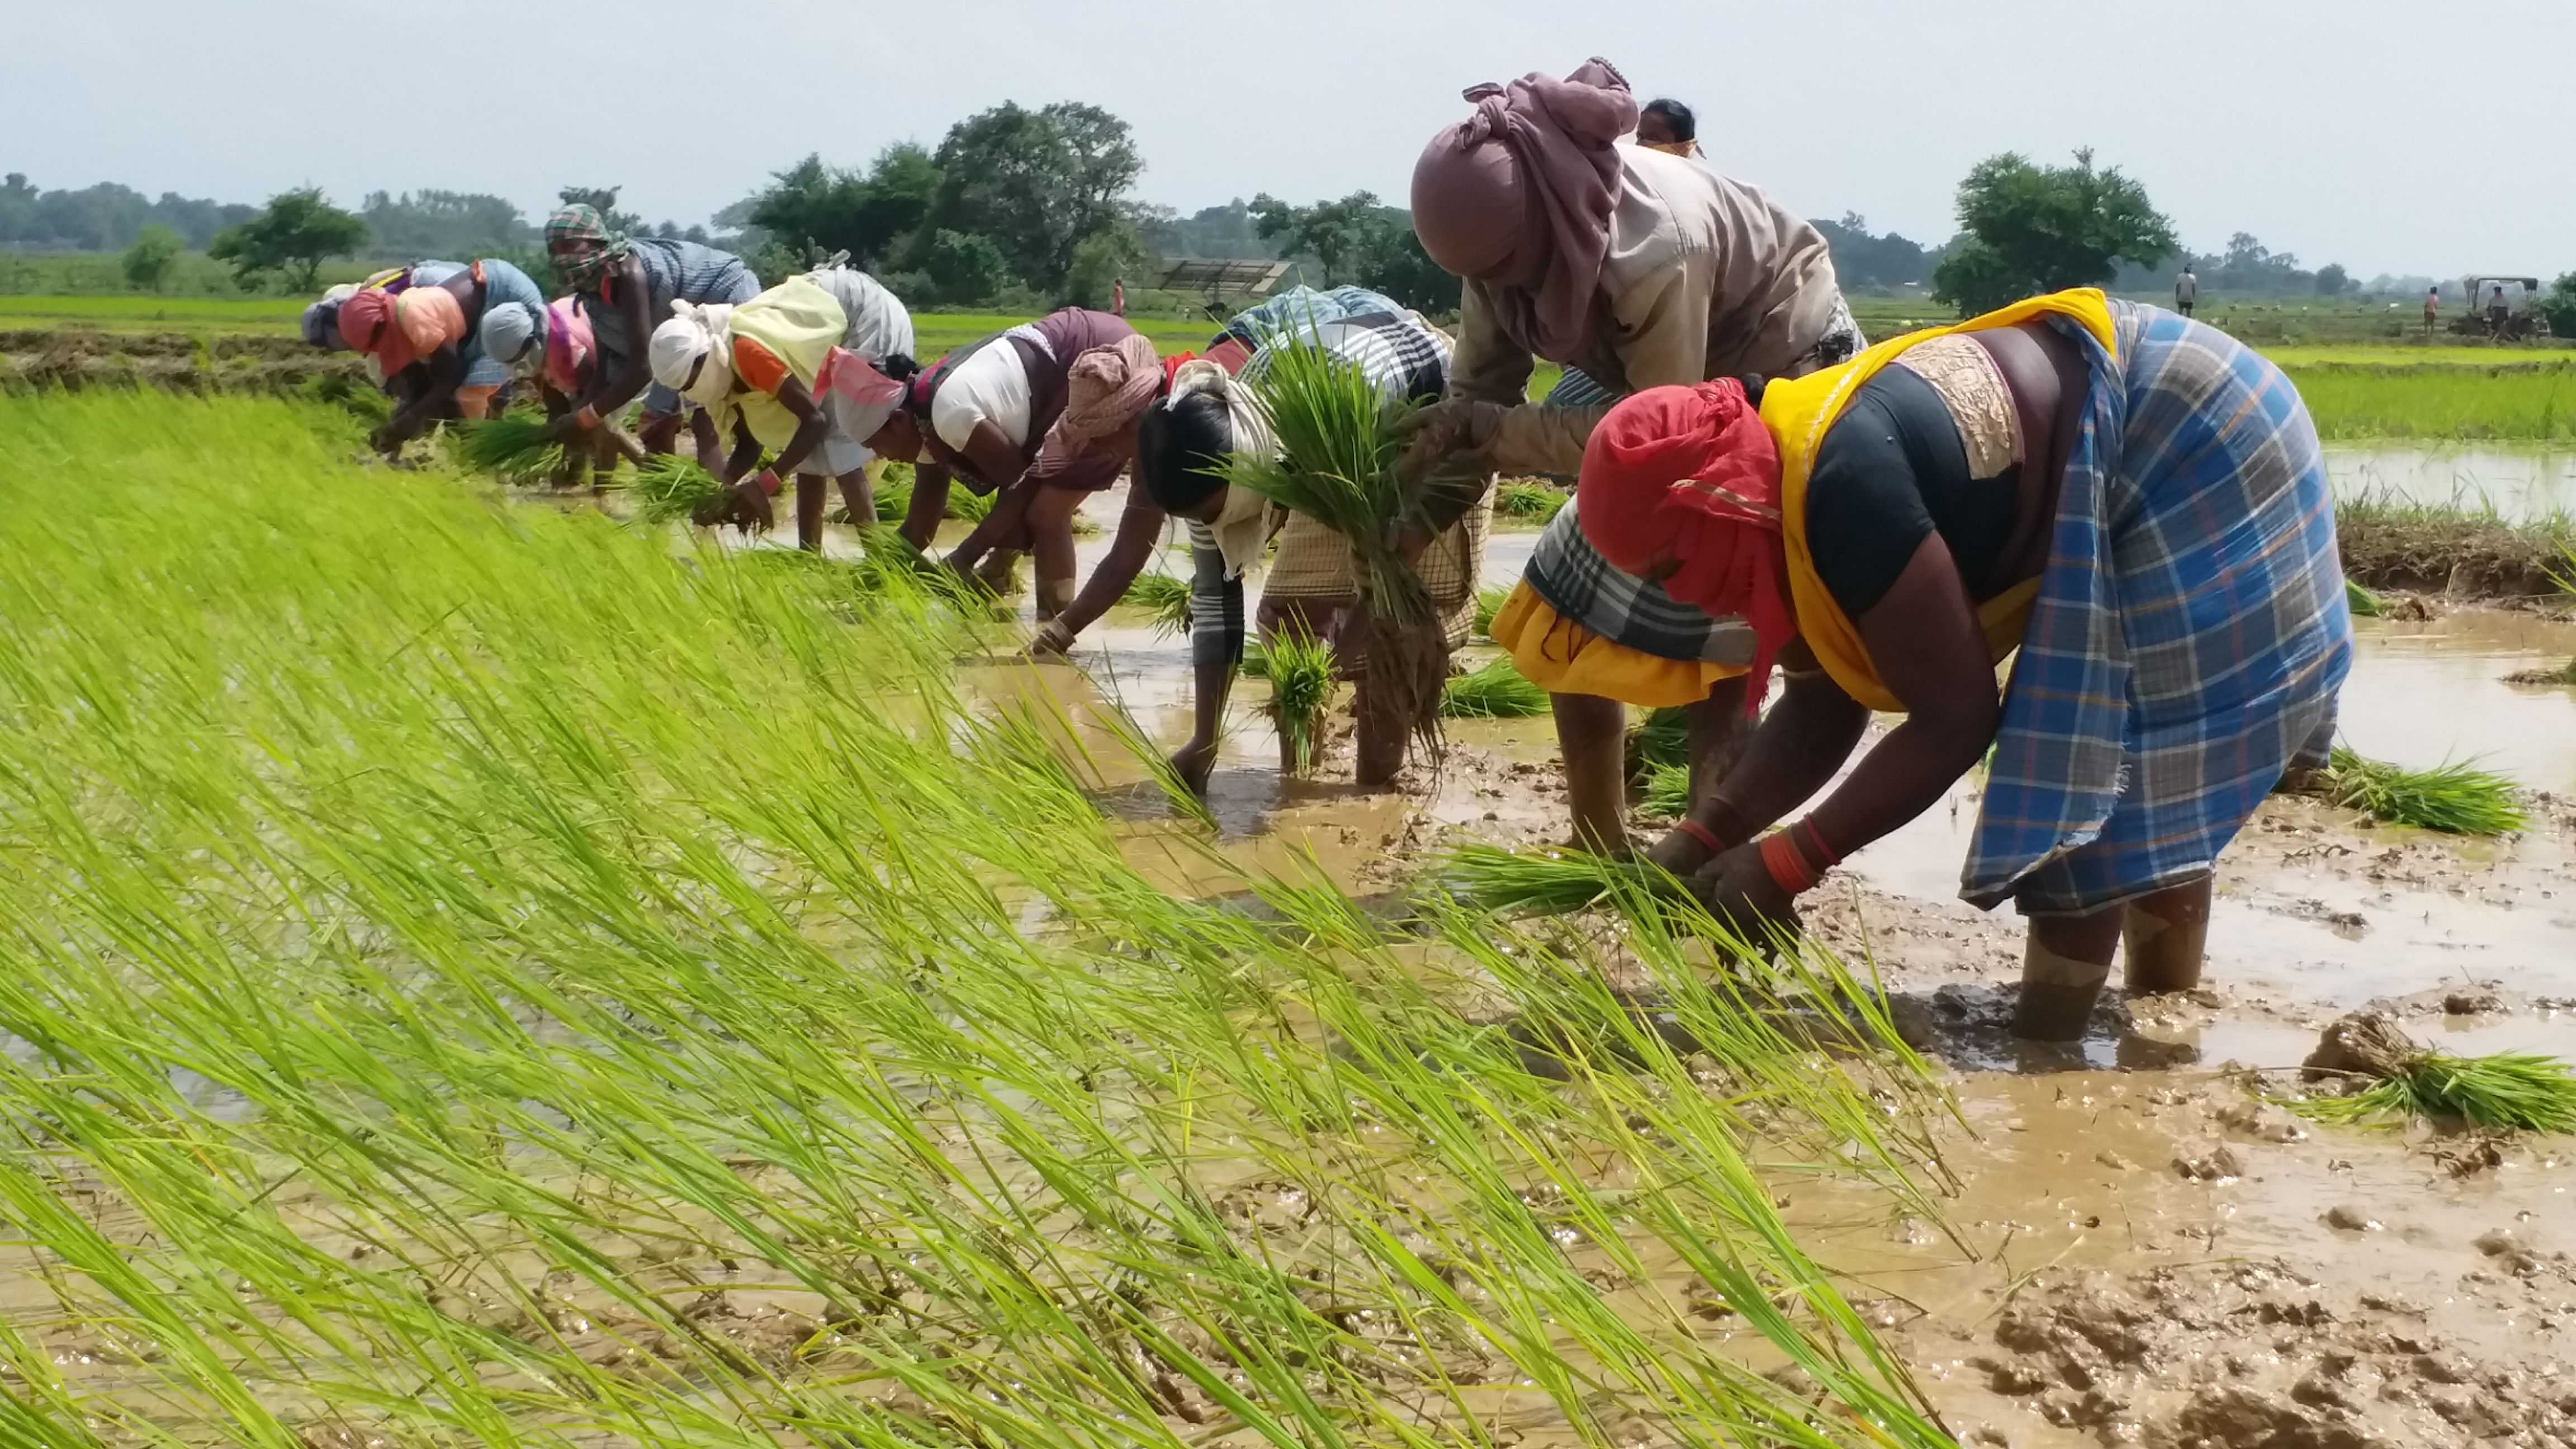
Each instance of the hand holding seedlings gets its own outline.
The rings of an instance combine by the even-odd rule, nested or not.
[[[1402,448],[1395,465],[1396,476],[1407,485],[1417,485],[1441,475],[1479,474],[1490,471],[1481,461],[1499,434],[1506,409],[1501,404],[1455,399],[1434,403],[1397,422],[1393,434]]]
[[[1745,843],[1720,854],[1689,881],[1692,891],[1718,920],[1729,922],[1749,939],[1760,939],[1765,926],[1776,925],[1794,933],[1801,927],[1792,896],[1775,880],[1756,843]]]

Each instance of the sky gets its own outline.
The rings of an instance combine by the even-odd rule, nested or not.
[[[1147,163],[1142,198],[1188,211],[1265,191],[1299,202],[1366,188],[1401,204],[1415,157],[1435,128],[1463,114],[1462,86],[1608,57],[1645,97],[1671,94],[1695,106],[1712,164],[1814,217],[1860,212],[1873,227],[1935,242],[1951,234],[1956,183],[1979,158],[2007,149],[2055,161],[2082,145],[2141,180],[2193,252],[2216,251],[2241,230],[2311,266],[2340,261],[2356,276],[2576,270],[2576,103],[2558,77],[2576,46],[2576,0],[2173,0],[2158,6],[2078,0],[1808,0],[1795,4],[1348,0],[1118,7],[1061,0],[779,0],[451,1],[422,12],[336,0],[0,0],[0,165],[49,188],[118,181],[143,191],[250,201],[310,183],[348,206],[373,189],[488,190],[541,213],[561,185],[623,185],[622,203],[654,220],[701,221],[807,153],[857,166],[894,140],[934,144],[953,120],[999,102],[1090,101],[1129,120]]]

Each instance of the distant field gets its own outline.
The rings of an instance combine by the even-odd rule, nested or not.
[[[294,330],[307,298],[188,299],[135,295],[27,296],[0,295],[0,328],[37,328],[66,325],[88,325],[116,331],[240,332],[269,333]]]

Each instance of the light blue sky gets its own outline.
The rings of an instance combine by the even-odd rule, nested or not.
[[[648,217],[698,221],[810,150],[849,164],[900,138],[934,142],[953,119],[1000,100],[1091,100],[1133,122],[1148,163],[1143,194],[1184,210],[1266,190],[1301,201],[1365,186],[1400,201],[1418,148],[1469,82],[1611,57],[1645,95],[1672,93],[1698,106],[1713,162],[1815,216],[1854,210],[1924,241],[1949,235],[1955,182],[1978,157],[2006,148],[2054,158],[2083,143],[2142,179],[2196,251],[2243,229],[2313,265],[2339,260],[2356,274],[2576,270],[2576,103],[2564,75],[2576,47],[2576,0],[2189,0],[2157,6],[2064,0],[1829,0],[1608,5],[1584,0],[1115,6],[1078,0],[786,0],[457,3],[399,7],[334,0],[0,0],[0,165],[50,187],[105,181],[240,201],[311,181],[347,204],[372,187],[493,190],[538,210],[561,183],[618,184]]]

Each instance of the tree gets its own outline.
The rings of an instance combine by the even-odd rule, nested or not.
[[[133,245],[123,254],[122,267],[125,278],[136,289],[158,293],[164,290],[183,250],[183,240],[175,230],[158,222],[143,226]]]
[[[245,287],[269,272],[280,276],[291,291],[310,291],[314,286],[323,259],[353,253],[368,240],[368,228],[363,218],[330,205],[317,188],[303,188],[273,196],[263,214],[220,232],[208,246],[209,258],[230,263]]]
[[[931,237],[923,258],[922,270],[932,290],[931,301],[969,305],[985,302],[1001,289],[1007,278],[1007,262],[999,246],[988,236],[941,229]]]
[[[1316,285],[1359,284],[1416,310],[1435,313],[1454,311],[1460,302],[1461,283],[1434,263],[1422,248],[1406,210],[1386,205],[1371,192],[1359,191],[1337,200],[1296,207],[1263,193],[1249,207],[1259,237],[1283,244],[1288,255],[1312,257],[1322,271]]]
[[[539,238],[515,204],[495,195],[432,190],[395,196],[382,190],[368,195],[359,208],[377,247],[385,254],[415,258],[437,257],[461,260],[530,248]]]
[[[1883,290],[1929,283],[1939,254],[1897,234],[1873,235],[1862,215],[1848,212],[1838,221],[1816,220],[1812,223],[1828,242],[1837,280],[1846,293],[1879,288]]]
[[[2553,336],[2561,338],[2576,338],[2576,271],[2557,277],[2548,293],[2538,299],[2535,305],[2547,322]]]
[[[2316,271],[2315,287],[2318,294],[2329,297],[2341,296],[2352,287],[2346,268],[2339,264],[2329,264]]]
[[[616,209],[616,200],[622,187],[612,186],[603,188],[567,187],[559,189],[559,205],[566,206],[585,204],[595,207],[601,214],[609,230],[620,233],[630,233],[642,230],[645,224],[641,214]]]
[[[2091,149],[2078,150],[2072,167],[2039,167],[2017,153],[2003,153],[1979,163],[1960,185],[1957,207],[1964,234],[1933,271],[1934,297],[1957,306],[1963,315],[1990,310],[2029,295],[2111,281],[2121,259],[2150,267],[2179,251],[2171,222],[2153,209],[2142,186],[2116,169],[2096,170]]]
[[[937,233],[979,234],[992,240],[1010,273],[1043,290],[1061,289],[1070,270],[1076,246],[1085,238],[1121,222],[1125,197],[1143,168],[1126,122],[1095,106],[1059,102],[1034,111],[1007,102],[952,126],[932,159],[939,177],[935,200],[921,234],[935,242]]]
[[[941,177],[928,152],[911,143],[898,143],[881,151],[869,173],[826,168],[816,154],[773,176],[773,184],[758,194],[744,219],[787,246],[822,253],[848,251],[855,266],[872,270],[882,268],[929,215]]]
[[[1062,299],[1069,304],[1105,310],[1113,303],[1115,284],[1124,279],[1142,285],[1149,276],[1160,278],[1158,259],[1145,242],[1141,229],[1133,219],[1123,219],[1090,235],[1076,244]]]

